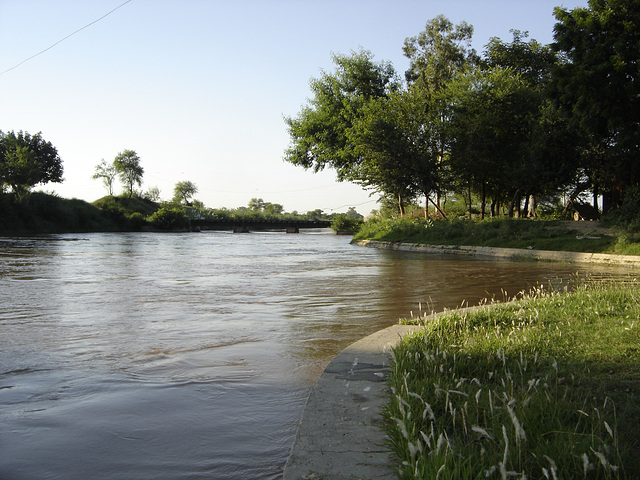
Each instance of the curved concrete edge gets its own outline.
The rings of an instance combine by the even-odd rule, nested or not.
[[[285,466],[283,476],[284,480],[296,480],[393,479],[397,478],[389,448],[385,444],[385,435],[381,428],[380,410],[387,398],[385,377],[389,370],[389,352],[404,336],[423,328],[419,326],[394,325],[368,336],[352,344],[335,357],[326,368],[307,400],[292,449]]]
[[[635,267],[640,266],[640,256],[573,252],[507,248],[445,245],[430,245],[409,243],[389,242],[370,240],[357,241],[356,245],[378,248],[425,253],[444,254],[451,254],[472,256],[517,259],[527,259],[582,263],[594,263],[629,266]]]

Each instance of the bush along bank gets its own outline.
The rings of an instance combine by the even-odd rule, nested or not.
[[[516,301],[478,309],[447,313],[425,323],[425,330],[404,339],[393,351],[393,362],[389,379],[391,394],[384,413],[391,447],[400,462],[400,478],[540,478],[544,479],[603,478],[640,478],[640,350],[640,294],[636,281],[625,284],[588,283],[569,293],[551,293],[538,289]]]

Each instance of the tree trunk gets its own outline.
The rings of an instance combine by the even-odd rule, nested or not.
[[[528,202],[527,217],[531,218],[535,218],[536,217],[536,213],[535,211],[536,207],[536,203],[535,196],[533,195],[529,195],[528,200]]]
[[[425,195],[424,214],[424,219],[427,220],[428,218],[428,212],[429,196],[427,195]]]
[[[515,193],[512,199],[509,210],[508,216],[509,218],[513,218],[514,217],[514,213],[515,207],[517,200],[519,204],[519,198],[520,190],[518,189]]]
[[[443,219],[445,219],[447,218],[445,214],[438,205],[434,201],[429,198],[428,200],[432,203],[438,212],[439,212]]]
[[[481,212],[480,217],[482,221],[485,217],[486,197],[486,191],[484,182],[483,181],[481,188]]]
[[[398,203],[399,213],[401,217],[404,217],[405,213],[404,201],[402,196],[400,195],[398,195]]]

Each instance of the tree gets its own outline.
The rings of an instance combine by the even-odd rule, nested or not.
[[[549,45],[542,45],[534,39],[524,41],[530,34],[512,28],[513,41],[506,43],[497,37],[492,37],[485,47],[484,56],[482,63],[485,68],[509,68],[514,72],[521,76],[522,80],[527,82],[531,85],[543,87],[550,81],[552,71],[558,60],[557,55]]]
[[[451,106],[445,103],[441,94],[449,83],[460,74],[478,63],[478,57],[474,49],[470,47],[473,34],[473,26],[463,22],[455,26],[442,14],[426,22],[425,30],[416,36],[407,38],[403,48],[404,55],[410,60],[410,67],[404,74],[411,89],[419,92],[427,99],[429,111],[434,113],[438,111],[438,116],[433,118],[433,122],[439,126],[438,140],[438,161],[440,170],[445,171],[449,168],[445,164],[451,139],[447,134],[449,130],[444,128],[450,121]],[[440,202],[439,193],[448,187],[441,183],[436,189],[437,196],[435,205],[438,211]]]
[[[306,169],[312,168],[316,172],[328,167],[336,170],[339,180],[351,180],[360,178],[358,171],[360,159],[348,137],[349,131],[360,116],[365,105],[373,99],[386,96],[389,92],[397,88],[398,84],[395,72],[391,64],[385,62],[379,63],[374,62],[371,52],[362,51],[348,55],[334,55],[333,60],[337,69],[332,73],[323,72],[319,79],[312,79],[310,85],[314,96],[296,117],[286,117],[291,143],[285,154],[285,160]]]
[[[2,191],[7,184],[19,198],[28,193],[33,186],[50,182],[61,183],[63,179],[63,171],[62,162],[55,147],[49,142],[44,140],[40,132],[34,135],[21,131],[4,133],[0,130],[0,186]]]
[[[253,198],[249,201],[248,206],[248,208],[255,211],[260,211],[260,212],[264,209],[266,204],[262,198]]]
[[[426,97],[415,91],[392,92],[389,96],[374,100],[365,107],[363,116],[358,120],[349,137],[356,146],[356,150],[362,158],[358,183],[379,192],[396,198],[400,215],[404,215],[404,202],[419,195],[424,195],[426,203],[431,194],[437,191],[441,181],[439,167],[439,148],[437,128]],[[425,203],[425,216],[427,211]]]
[[[140,166],[140,159],[136,152],[132,150],[124,150],[115,157],[113,164],[128,194],[130,199],[133,195],[135,185],[142,186],[142,177],[144,172],[143,167]]]
[[[283,214],[285,208],[280,204],[266,202],[261,198],[252,198],[248,204],[248,208],[253,211],[261,213],[267,216],[277,216]]]
[[[407,38],[403,48],[404,55],[411,61],[410,66],[404,75],[410,84],[418,84],[423,90],[433,93],[442,90],[451,79],[468,65],[477,63],[477,54],[470,46],[473,33],[473,27],[464,21],[455,26],[444,15],[440,15],[427,22],[425,30],[416,36]]]
[[[113,195],[113,185],[115,178],[118,174],[115,167],[113,163],[108,165],[103,159],[95,168],[95,172],[93,176],[92,174],[92,179],[102,179],[104,185],[107,189],[109,197]]]
[[[555,9],[555,16],[558,21],[554,28],[554,49],[566,59],[553,71],[553,93],[556,100],[573,118],[588,138],[593,150],[602,151],[605,155],[598,155],[599,164],[591,166],[604,190],[605,210],[619,203],[621,189],[631,185],[638,185],[640,181],[640,164],[637,151],[640,139],[640,4],[637,0],[589,0],[589,8],[576,8],[570,11],[560,8]]]
[[[175,184],[174,189],[174,200],[178,202],[188,204],[190,199],[199,191],[196,185],[190,181],[180,181]]]
[[[144,198],[154,202],[156,202],[160,201],[160,189],[156,186],[154,186],[147,189],[147,191],[143,194]]]

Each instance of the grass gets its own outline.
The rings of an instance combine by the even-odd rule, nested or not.
[[[550,292],[538,289],[512,302],[478,309],[447,313],[425,323],[425,330],[407,338],[393,351],[393,363],[389,381],[391,392],[385,415],[390,445],[400,461],[400,479],[437,479],[516,478],[525,479],[640,478],[640,292],[634,281],[624,284],[588,283],[571,292]]]
[[[624,254],[629,255],[640,255],[640,236],[631,233],[589,234],[575,230],[563,222],[550,220],[494,219],[481,221],[461,220],[452,220],[426,221],[418,219],[383,219],[376,218],[366,221],[354,238],[355,241],[367,239],[375,240],[424,244],[481,246],[580,252]]]
[[[82,200],[74,199],[66,199],[40,192],[33,192],[21,202],[16,202],[12,194],[0,194],[0,235],[10,234],[15,235],[39,233],[80,232],[93,231],[117,231],[119,226],[113,219],[106,217],[99,208]]]

